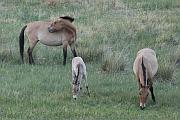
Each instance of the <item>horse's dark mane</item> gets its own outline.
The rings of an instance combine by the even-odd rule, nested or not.
[[[76,33],[76,29],[71,22],[70,22],[66,20],[62,20],[64,19],[60,20],[63,21],[63,25],[66,26],[65,28],[70,31],[74,34],[74,38],[76,41],[77,38]]]
[[[60,16],[62,17],[58,17],[66,20],[69,20],[71,22],[75,21],[73,20],[75,19],[69,16]]]
[[[141,63],[143,72],[144,82],[144,86],[146,86],[146,69],[143,62],[143,56],[142,59],[142,65]]]

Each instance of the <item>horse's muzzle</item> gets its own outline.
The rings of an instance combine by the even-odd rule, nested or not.
[[[73,98],[76,100],[77,99],[77,95],[73,95]]]
[[[53,29],[50,27],[48,27],[48,31],[51,33],[54,33],[54,29]]]
[[[145,107],[141,106],[140,105],[140,109],[143,110],[145,109]]]

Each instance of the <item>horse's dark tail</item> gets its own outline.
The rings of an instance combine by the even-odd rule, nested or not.
[[[80,71],[80,64],[77,65],[78,72],[76,78],[75,83],[77,86],[78,82],[77,84],[78,80]]]
[[[146,86],[147,85],[146,76],[146,69],[144,65],[143,59],[143,55],[142,58],[142,65],[141,63],[143,73],[144,81],[144,85]]]
[[[20,33],[19,38],[19,47],[20,51],[21,61],[23,64],[23,60],[24,46],[24,32],[27,26],[27,25],[23,27]]]

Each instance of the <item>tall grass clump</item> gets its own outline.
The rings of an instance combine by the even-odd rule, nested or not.
[[[134,9],[135,9],[139,8],[137,9],[148,10],[159,10],[157,9],[162,10],[170,9],[174,8],[179,7],[180,3],[180,1],[178,0],[123,0],[124,2],[128,4],[128,6],[129,6]]]
[[[104,52],[104,53],[101,66],[102,71],[109,72],[117,72],[124,71],[127,64],[127,57],[125,54],[124,56],[123,49],[120,53],[116,51],[111,51],[110,49],[108,50],[106,51],[108,52]]]
[[[85,47],[81,46],[77,48],[77,52],[79,57],[80,55],[83,59],[84,60],[87,62],[92,62],[95,61],[93,62],[97,61],[96,62],[100,60],[102,56],[103,52],[103,50],[101,48],[97,47]]]
[[[5,49],[7,50],[1,50],[0,53],[0,58],[1,62],[5,62],[6,60],[6,62],[12,60],[12,51],[9,49]]]
[[[178,48],[177,47],[177,52],[175,54],[175,64],[178,66],[180,66],[180,44]]]
[[[170,60],[165,59],[161,59],[157,62],[159,63],[157,74],[157,78],[159,78],[163,81],[172,81],[173,79],[173,74],[175,70],[175,63],[170,61]]]

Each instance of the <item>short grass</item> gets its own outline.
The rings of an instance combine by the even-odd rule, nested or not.
[[[93,0],[9,0],[1,0],[0,3],[0,91],[0,118],[3,120],[36,120],[81,119],[85,120],[114,119],[130,120],[134,119],[141,120],[147,119],[148,120],[179,120],[180,116],[180,103],[180,68],[174,64],[179,60],[180,36],[180,4],[179,0]],[[62,66],[62,47],[48,47],[38,43],[33,52],[36,64],[32,66],[27,64],[27,55],[25,52],[26,63],[22,65],[19,61],[18,36],[21,29],[25,24],[32,21],[53,19],[62,15],[70,15],[75,17],[75,24],[78,33],[77,46],[78,54],[83,57],[87,65],[88,79],[89,87],[91,94],[89,98],[84,92],[76,101],[72,99],[71,90],[71,62],[72,56],[70,50],[68,50],[67,66]],[[138,96],[138,87],[132,69],[132,65],[136,54],[138,50],[145,47],[153,48],[156,51],[159,64],[159,69],[154,86],[157,103],[153,103],[149,96],[147,107],[144,111],[139,109]],[[28,44],[26,37],[25,50],[27,50]]]
[[[155,105],[150,98],[148,102],[148,107],[143,111],[140,110],[138,106],[137,89],[137,85],[131,72],[126,72],[110,74],[104,74],[99,71],[98,66],[100,65],[92,64],[87,64],[88,72],[89,89],[90,89],[91,96],[89,98],[84,92],[76,101],[72,99],[71,90],[71,70],[70,72],[71,67],[69,64],[65,67],[61,65],[38,65],[34,66],[26,65],[6,65],[2,64],[0,72],[1,72],[1,82],[0,86],[1,94],[0,98],[1,110],[1,119],[15,119],[19,120],[34,119],[42,120],[47,119],[54,119],[52,120],[61,119],[159,119],[168,120],[170,119],[175,120],[179,120],[179,102],[180,98],[179,89],[179,82],[174,85],[169,83],[155,83],[155,93],[157,102]]]

